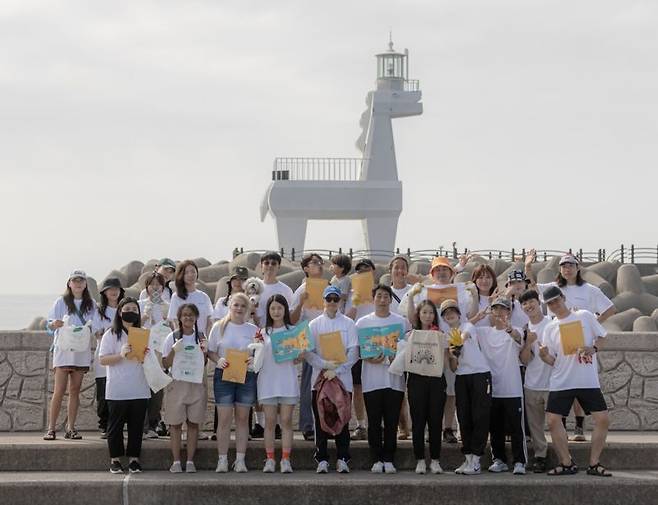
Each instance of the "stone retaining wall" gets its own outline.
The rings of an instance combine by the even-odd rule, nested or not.
[[[611,411],[611,430],[658,430],[658,333],[610,333],[605,348],[599,354],[602,388]],[[47,407],[52,394],[53,378],[51,370],[50,337],[44,332],[16,331],[0,331],[0,431],[45,431],[47,423]],[[94,430],[98,426],[95,410],[95,389],[93,372],[85,376],[82,388],[80,410],[76,426],[79,430]],[[66,414],[66,398],[57,425],[63,425]],[[208,423],[212,426],[212,405],[209,401],[209,412]]]

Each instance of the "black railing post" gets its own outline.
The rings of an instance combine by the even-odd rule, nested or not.
[[[511,262],[515,262],[515,250],[516,249],[512,248],[511,253]]]
[[[400,253],[400,249],[398,248],[400,247],[396,248],[395,253],[395,255],[399,255]]]
[[[526,249],[524,248],[522,248],[522,260],[525,264],[526,254]]]
[[[602,261],[605,261],[606,259],[606,250],[604,247],[602,250]]]
[[[490,250],[488,254],[489,260],[492,260],[492,251]]]
[[[240,247],[240,254],[243,254],[244,252],[244,251],[243,247]]]
[[[284,254],[284,249],[283,246],[280,250],[280,253],[281,257],[285,257]]]
[[[411,258],[411,252],[409,247],[407,250],[407,254],[408,258]]]
[[[547,260],[547,253],[545,250],[543,255],[544,257],[544,262],[548,261]]]
[[[620,248],[621,256],[621,262],[623,265],[624,261],[624,244],[621,244]]]
[[[233,249],[233,253],[232,254],[233,258],[237,257],[239,253],[239,249],[237,247]]]
[[[294,261],[295,261],[295,248],[293,248],[295,247],[291,248],[291,260]]]
[[[349,250],[349,256],[352,260],[353,256],[353,251],[351,247]]]
[[[631,264],[634,264],[635,256],[635,249],[634,244],[631,244],[631,252],[630,250],[631,258]]]
[[[581,247],[579,250],[579,260],[582,264],[583,258],[583,251]]]

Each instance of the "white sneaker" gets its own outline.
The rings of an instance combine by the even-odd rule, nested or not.
[[[274,473],[276,468],[276,465],[275,460],[271,459],[267,458],[269,459],[266,459],[265,464],[263,468],[263,473]]]
[[[441,474],[443,473],[443,469],[441,468],[439,460],[431,460],[430,466],[430,470],[432,474]]]
[[[389,474],[395,474],[397,471],[395,467],[392,462],[385,462],[384,465],[384,473]]]
[[[472,456],[471,454],[467,454],[464,461],[459,467],[455,469],[455,473],[458,474],[463,474],[465,469],[470,465],[471,458]]]
[[[316,473],[320,474],[323,473],[325,474],[329,472],[329,465],[327,461],[320,461],[317,466]]]
[[[481,473],[480,456],[473,455],[469,455],[470,459],[469,465],[463,470],[463,475],[478,475]]]
[[[515,475],[525,475],[526,473],[526,469],[524,464],[519,462],[518,462],[514,464],[513,473]]]
[[[235,460],[234,464],[233,465],[234,472],[239,473],[244,473],[248,472],[245,462],[243,459],[239,459],[241,460]]]
[[[489,472],[498,473],[510,471],[508,465],[501,460],[499,459],[495,459],[488,469]]]
[[[227,473],[228,471],[228,461],[227,456],[219,456],[216,469],[215,472],[218,473]]]
[[[416,466],[415,473],[420,474],[425,474],[426,472],[426,464],[425,460],[418,460]]]
[[[143,435],[143,439],[158,439],[159,437],[157,433],[153,430],[149,430]]]
[[[293,473],[293,470],[289,459],[281,459],[280,462],[280,472],[283,473]]]
[[[193,461],[188,461],[187,460],[185,469],[186,473],[196,473],[197,471],[195,465]]]
[[[371,469],[371,473],[383,473],[384,469],[384,465],[382,462],[378,461],[379,462],[374,463]]]
[[[337,459],[336,469],[338,473],[349,473],[350,471],[349,467],[347,462],[341,459]]]
[[[209,434],[199,431],[197,437],[197,439],[202,441],[211,439]]]
[[[172,473],[182,473],[182,467],[180,461],[174,461],[171,466],[169,470]]]

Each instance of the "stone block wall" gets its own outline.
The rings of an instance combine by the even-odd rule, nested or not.
[[[611,416],[611,430],[658,430],[658,333],[642,333],[624,332],[608,334],[606,346],[599,353],[600,376],[602,389],[609,407]],[[0,331],[0,431],[45,431],[47,424],[47,410],[53,387],[53,378],[50,348],[51,338],[45,332],[31,331]],[[78,418],[75,426],[80,430],[95,430],[97,425],[94,376],[89,372],[83,381]],[[209,398],[207,426],[212,428],[212,380],[209,378]],[[65,397],[58,422],[58,429],[65,424],[67,397]]]

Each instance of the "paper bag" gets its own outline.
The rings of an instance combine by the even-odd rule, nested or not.
[[[581,321],[575,321],[567,323],[561,324],[559,326],[561,343],[564,356],[565,355],[571,355],[576,353],[578,348],[585,347],[584,332]]]
[[[322,295],[324,290],[328,285],[328,281],[323,278],[306,278],[305,283],[305,292],[308,293],[308,297],[304,304],[305,307],[311,309],[323,309],[323,299]]]
[[[351,275],[352,290],[353,292],[352,299],[353,305],[356,306],[372,303],[373,299],[372,292],[374,285],[374,276],[372,271]]]
[[[322,359],[329,361],[333,361],[339,364],[346,362],[347,358],[345,348],[343,344],[340,331],[336,331],[330,333],[320,334],[318,337],[318,346]]]
[[[427,298],[435,304],[438,309],[443,301],[450,299],[458,302],[458,291],[456,286],[451,286],[443,288],[427,288]]]
[[[235,349],[227,349],[225,358],[229,365],[228,367],[223,370],[222,380],[235,383],[244,384],[246,380],[247,368],[248,366],[247,361],[249,357],[249,351],[242,351]]]
[[[133,327],[128,328],[128,343],[132,348],[131,352],[127,354],[126,359],[136,360],[142,363],[144,363],[145,351],[148,346],[150,333],[148,329]]]
[[[145,355],[142,365],[146,380],[151,390],[156,393],[172,382],[172,378],[165,374],[161,367],[157,357],[154,352],[150,352]]]
[[[410,335],[405,352],[406,356],[405,371],[425,376],[440,377],[444,373],[444,362],[445,336],[442,332],[435,331],[413,330]]]

